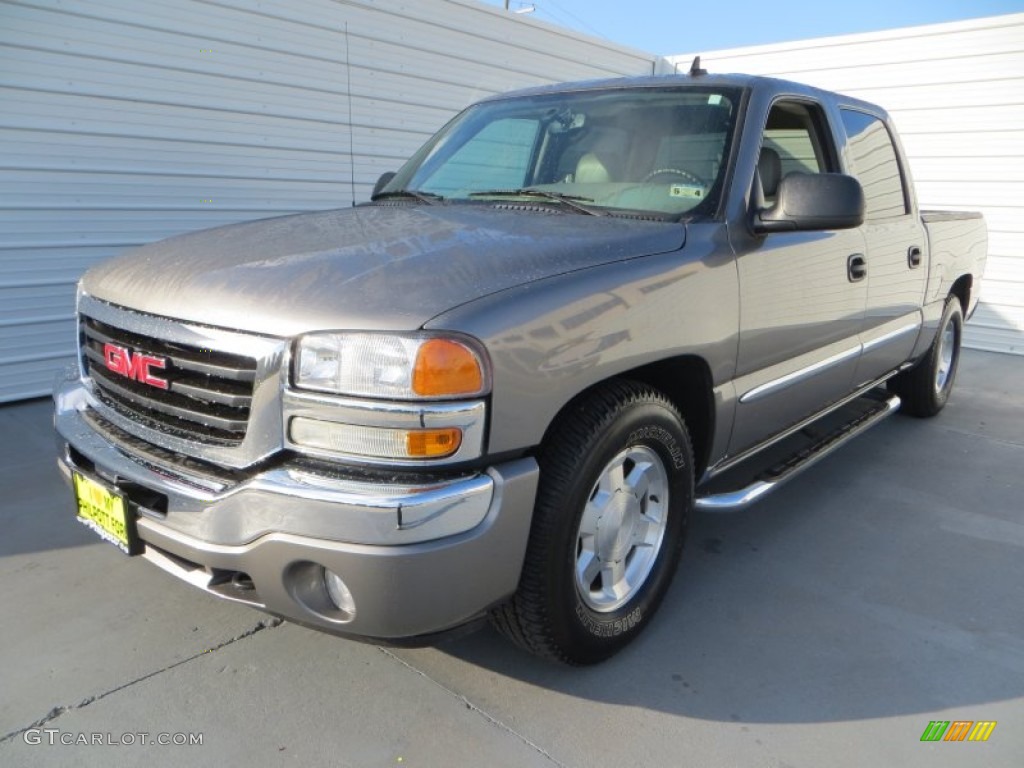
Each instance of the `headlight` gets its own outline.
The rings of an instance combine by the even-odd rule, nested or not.
[[[470,341],[459,338],[432,336],[405,336],[370,333],[323,333],[304,336],[298,340],[295,358],[294,384],[297,388],[345,395],[389,399],[445,399],[471,397],[485,394],[488,388],[488,373],[483,352]]]

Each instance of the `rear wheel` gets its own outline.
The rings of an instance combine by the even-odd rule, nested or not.
[[[496,627],[532,653],[573,664],[592,664],[606,659],[628,644],[649,622],[669,586],[681,553],[693,498],[692,448],[679,411],[661,394],[648,386],[631,382],[609,382],[570,405],[540,449],[541,479],[529,544],[518,591],[512,600],[493,614]]]
[[[959,363],[963,326],[963,311],[958,297],[951,295],[947,299],[936,336],[927,354],[912,368],[892,378],[889,384],[889,389],[900,396],[901,402],[901,411],[920,417],[934,416],[945,406],[953,386]]]

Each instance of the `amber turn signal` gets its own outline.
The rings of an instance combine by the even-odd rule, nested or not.
[[[292,442],[301,446],[352,455],[394,459],[438,459],[454,455],[462,446],[462,429],[455,428],[415,429],[390,429],[346,424],[302,417],[293,417],[290,422],[289,436]]]
[[[437,338],[425,341],[419,346],[412,377],[412,390],[417,395],[427,397],[441,397],[475,395],[482,393],[484,386],[484,373],[480,362],[475,353],[466,346],[453,340]]]
[[[412,458],[440,458],[452,455],[457,452],[461,444],[462,438],[461,430],[456,428],[440,429],[409,431],[406,438],[407,455]]]

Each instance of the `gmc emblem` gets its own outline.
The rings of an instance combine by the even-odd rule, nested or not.
[[[167,380],[152,375],[150,368],[165,369],[166,365],[166,359],[148,355],[138,351],[133,354],[131,350],[111,343],[104,343],[104,355],[106,367],[111,371],[125,377],[163,390],[170,389]]]

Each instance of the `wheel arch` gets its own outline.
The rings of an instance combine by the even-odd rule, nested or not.
[[[704,359],[695,355],[680,355],[619,372],[592,384],[574,397],[558,411],[544,435],[545,441],[563,416],[595,389],[613,380],[628,380],[646,384],[664,394],[680,412],[685,422],[693,450],[695,477],[700,478],[708,463],[715,424],[714,395],[710,368]]]
[[[950,295],[956,295],[960,302],[965,320],[968,316],[972,297],[973,285],[973,276],[970,274],[964,274],[958,278],[950,288]]]

